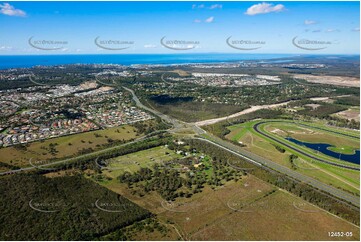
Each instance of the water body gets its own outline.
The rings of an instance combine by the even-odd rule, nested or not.
[[[344,161],[350,162],[354,164],[360,164],[360,150],[356,150],[355,152],[356,153],[351,155],[347,154],[343,154],[335,152],[332,151],[327,148],[329,147],[333,147],[332,145],[323,143],[309,143],[297,140],[290,137],[287,137],[286,139],[298,145],[305,146],[319,152],[332,157],[343,160]]]
[[[19,68],[28,68],[41,65],[42,66],[62,65],[69,64],[116,64],[128,66],[139,64],[156,64],[165,65],[178,64],[211,63],[234,62],[249,60],[266,60],[292,57],[292,55],[282,54],[183,54],[180,53],[176,54],[100,54],[78,55],[8,55],[0,55],[0,69]]]
[[[293,62],[293,60],[288,60],[289,59],[285,60],[273,60],[261,61],[257,63],[268,64],[269,64],[276,63],[274,64],[279,63],[286,63]]]

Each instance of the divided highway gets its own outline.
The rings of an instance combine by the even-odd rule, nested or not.
[[[208,138],[197,138],[219,147],[239,156],[240,157],[256,165],[268,167],[278,172],[285,174],[294,179],[303,182],[312,186],[315,188],[330,194],[340,199],[360,207],[360,198],[356,196],[344,191],[323,183],[315,179],[302,174],[281,165],[272,161],[259,156],[255,154],[245,150],[240,147],[212,135],[208,133],[197,125],[195,124],[187,123],[177,120],[150,108],[143,105],[139,100],[132,89],[122,87],[133,94],[133,99],[140,108],[143,108],[159,116],[164,120],[173,124],[175,129],[181,126],[185,125],[194,130],[196,134],[200,135],[207,134]],[[158,115],[159,113],[162,115]]]
[[[328,193],[340,199],[360,207],[360,198],[344,191],[325,184],[315,179],[299,173],[274,162],[259,156],[229,142],[209,134],[197,125],[193,123],[186,123],[170,117],[160,112],[143,105],[135,94],[133,90],[123,87],[123,88],[131,93],[137,106],[150,112],[158,116],[165,121],[171,123],[173,127],[169,132],[174,132],[183,128],[190,128],[199,136],[207,134],[207,138],[197,138],[228,151],[256,165],[270,168],[278,172],[285,174],[294,179],[308,184],[320,190]],[[100,155],[104,152],[108,151],[111,149],[117,149],[124,145],[128,145],[148,137],[140,137],[138,140],[121,145],[94,152],[77,157],[78,158],[83,158],[87,156],[99,154]],[[26,171],[36,169],[40,169],[32,166],[20,169],[0,173],[2,175],[10,174],[22,171]],[[52,165],[68,162],[77,158],[70,158],[52,163]],[[43,168],[48,167],[51,165],[41,165],[37,167]]]
[[[245,150],[238,146],[214,136],[212,136],[211,139],[197,138],[221,148],[230,152],[256,165],[260,166],[264,166],[286,175],[301,182],[308,184],[320,190],[330,194],[342,200],[349,202],[358,207],[360,207],[360,197],[356,196],[344,191],[323,183],[315,179],[302,174],[269,160],[259,156],[255,154]]]

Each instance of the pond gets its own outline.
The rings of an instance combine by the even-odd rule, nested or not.
[[[296,144],[307,147],[324,154],[335,158],[338,159],[356,164],[360,164],[360,150],[356,150],[355,154],[349,155],[351,154],[344,154],[338,153],[328,149],[329,147],[333,147],[332,145],[324,143],[309,143],[297,140],[290,137],[287,137],[286,139]]]

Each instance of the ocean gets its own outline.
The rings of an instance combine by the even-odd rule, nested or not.
[[[118,64],[128,66],[138,64],[160,64],[165,65],[176,64],[207,63],[211,63],[234,62],[248,60],[266,60],[291,57],[293,55],[279,54],[100,54],[78,55],[72,55],[0,55],[0,69],[19,68],[29,68],[35,66],[48,66],[70,64]]]

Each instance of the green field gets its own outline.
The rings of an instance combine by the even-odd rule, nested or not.
[[[253,127],[262,120],[257,120],[248,122],[227,127],[230,131],[226,138],[244,145],[246,149],[280,164],[317,179],[323,182],[359,195],[359,188],[360,182],[359,175],[359,171],[351,170],[338,167],[317,161],[301,154],[278,143],[256,132]],[[359,167],[359,165],[355,165],[349,162],[343,161],[318,153],[311,149],[297,145],[283,138],[287,137],[291,137],[298,140],[311,143],[325,143],[333,145],[333,151],[337,152],[341,150],[343,154],[352,154],[359,146],[360,142],[358,138],[352,138],[332,133],[328,131],[336,131],[345,134],[359,136],[357,132],[345,129],[334,128],[317,123],[304,123],[316,127],[314,128],[306,127],[292,123],[288,120],[284,122],[271,122],[260,125],[260,129],[264,132],[279,140],[307,153],[319,158],[341,164],[346,164],[350,166]],[[299,157],[291,163],[289,159],[291,153]],[[282,148],[286,151],[283,153],[276,149],[276,145]],[[319,130],[318,128],[323,128],[327,130]]]
[[[112,178],[116,178],[117,177],[126,171],[133,173],[137,171],[142,167],[144,168],[146,167],[151,168],[155,164],[162,164],[165,162],[184,157],[181,155],[176,153],[175,151],[171,150],[164,146],[163,146],[153,148],[125,155],[114,158],[107,161],[108,165],[104,170],[103,173],[108,176]]]
[[[91,149],[95,150],[104,145],[109,144],[109,139],[116,140],[128,140],[137,138],[135,128],[129,125],[123,125],[125,126],[110,128],[103,130],[94,131],[49,139],[44,141],[39,141],[28,144],[22,149],[15,146],[2,148],[0,150],[0,162],[6,163],[21,167],[29,166],[29,159],[32,158],[32,160],[43,161],[51,159],[57,159],[72,156],[77,154],[83,150],[87,149]],[[53,154],[49,152],[49,144],[57,144],[56,147],[57,153]]]
[[[336,147],[329,147],[328,149],[335,152],[343,154],[351,154],[349,155],[355,154],[355,149],[356,151],[355,147],[345,146],[340,146]]]

